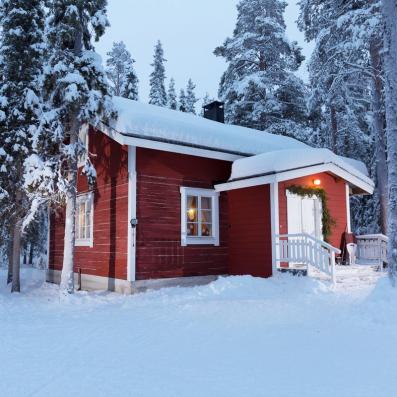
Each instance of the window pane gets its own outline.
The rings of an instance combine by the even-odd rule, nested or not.
[[[89,199],[86,203],[86,208],[85,221],[85,225],[86,231],[85,236],[86,238],[90,238],[91,236],[91,204]]]
[[[187,199],[187,218],[188,222],[198,222],[198,210],[197,212],[198,206],[198,197],[194,196],[188,196]]]
[[[79,220],[80,238],[84,239],[85,237],[85,202],[81,202],[79,206]]]
[[[201,197],[201,207],[202,209],[206,209],[211,210],[212,208],[212,199],[209,197]]]
[[[212,225],[210,224],[202,224],[201,229],[201,233],[203,237],[212,237]]]
[[[198,224],[196,223],[188,223],[187,226],[187,235],[190,236],[198,236]]]
[[[201,213],[202,213],[201,218],[202,223],[212,223],[212,211],[210,210],[202,210]]]

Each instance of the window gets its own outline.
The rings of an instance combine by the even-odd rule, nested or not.
[[[219,193],[212,190],[181,187],[181,242],[183,246],[194,244],[202,244],[219,245]]]
[[[75,221],[75,246],[86,246],[93,247],[93,194],[89,193],[77,197]]]

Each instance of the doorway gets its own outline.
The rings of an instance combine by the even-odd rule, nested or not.
[[[323,240],[322,225],[322,202],[317,196],[302,196],[291,193],[287,191],[287,207],[288,229],[288,234],[299,234],[306,233],[320,240]]]

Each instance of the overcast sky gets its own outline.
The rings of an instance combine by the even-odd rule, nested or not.
[[[216,98],[220,77],[226,67],[223,60],[214,56],[213,51],[215,47],[223,43],[224,39],[232,34],[235,25],[237,13],[236,8],[237,0],[108,0],[108,14],[111,26],[96,47],[97,51],[106,59],[106,54],[110,49],[114,41],[124,41],[136,61],[135,67],[140,81],[140,99],[146,102],[149,89],[149,76],[152,69],[150,65],[153,59],[154,44],[159,38],[162,42],[165,52],[167,77],[174,77],[178,90],[185,86],[190,76],[196,84],[198,97],[202,97],[207,92]],[[312,48],[310,44],[305,43],[303,35],[298,29],[295,22],[298,14],[297,0],[289,0],[290,4],[285,15],[287,26],[287,35],[292,40],[296,40],[303,47],[305,55],[309,58]],[[299,73],[304,79],[307,75],[305,65]]]

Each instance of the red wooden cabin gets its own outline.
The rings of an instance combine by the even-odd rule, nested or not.
[[[88,134],[89,155],[97,170],[96,186],[90,189],[83,174],[78,177],[78,212],[76,216],[76,278],[79,273],[83,289],[107,289],[127,293],[142,289],[171,285],[187,285],[210,281],[220,275],[248,275],[269,277],[281,266],[291,266],[298,261],[281,255],[280,240],[292,241],[295,235],[312,236],[315,241],[322,241],[322,204],[317,197],[297,195],[290,191],[292,186],[310,187],[315,186],[322,188],[328,196],[328,209],[335,221],[328,239],[330,245],[339,248],[343,232],[350,231],[349,196],[353,194],[371,194],[374,186],[361,163],[338,157],[327,150],[311,148],[290,138],[277,136],[245,128],[228,125],[187,114],[127,100],[116,97],[115,101],[119,114],[118,120],[114,125],[90,127]],[[62,264],[64,223],[62,211],[51,213],[48,281],[59,282]]]

